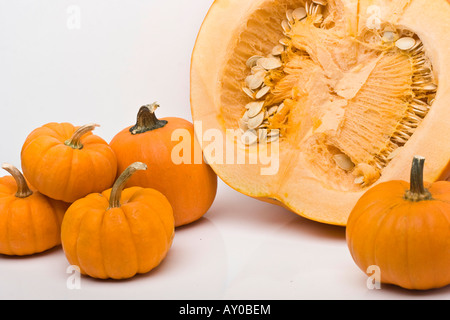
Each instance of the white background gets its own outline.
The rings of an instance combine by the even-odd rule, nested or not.
[[[94,0],[75,1],[55,0],[0,0],[0,162],[9,162],[20,167],[20,149],[27,135],[35,128],[49,122],[69,122],[79,125],[95,122],[102,126],[94,132],[108,141],[120,130],[134,123],[136,114],[141,105],[157,101],[161,104],[158,117],[177,116],[191,120],[189,98],[189,79],[190,59],[196,35],[213,0]],[[450,288],[417,293],[384,284],[380,290],[369,290],[366,284],[367,277],[353,262],[346,245],[344,228],[329,226],[306,220],[286,210],[242,195],[220,182],[216,201],[204,218],[191,225],[177,229],[173,245],[168,256],[160,266],[152,272],[124,281],[102,281],[81,277],[81,289],[70,290],[66,284],[71,274],[65,273],[68,265],[61,247],[36,256],[20,258],[0,256],[0,299],[313,299],[450,299]],[[80,29],[69,29],[72,10],[72,4],[80,13]]]

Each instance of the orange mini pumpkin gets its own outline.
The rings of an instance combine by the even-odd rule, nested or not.
[[[60,228],[64,213],[68,206],[67,204],[62,202],[51,199],[43,195],[28,185],[22,173],[15,167],[9,164],[3,164],[2,167],[12,175],[0,178],[0,254],[23,256],[42,252],[52,248],[60,244]]]
[[[118,172],[122,171],[133,162],[141,161],[154,169],[150,172],[140,172],[130,179],[128,186],[138,186],[155,189],[163,193],[168,199],[173,207],[175,218],[175,223],[177,227],[191,223],[201,218],[208,210],[215,199],[217,188],[217,176],[208,164],[203,161],[201,148],[195,138],[194,127],[189,121],[179,118],[171,117],[158,120],[155,115],[155,111],[159,106],[155,103],[151,105],[141,107],[138,114],[136,125],[125,129],[118,133],[112,140],[110,144],[117,156],[118,162]],[[185,162],[176,161],[172,158],[174,149],[180,142],[172,137],[176,130],[183,134],[183,139],[190,139],[186,144],[190,148],[181,152],[186,152],[190,156],[182,155],[189,160]],[[196,149],[200,154],[200,162],[196,157]]]
[[[76,201],[69,207],[62,224],[62,245],[69,263],[79,267],[81,273],[95,278],[106,279],[126,279],[142,273],[147,273],[160,264],[167,254],[171,246],[174,235],[174,221],[172,208],[166,197],[156,190],[137,187],[130,188],[123,190],[127,181],[136,170],[146,170],[146,165],[142,163],[134,163],[127,168],[117,180],[112,189],[107,190],[102,193],[91,194],[84,198]]]
[[[116,176],[117,162],[114,152],[104,140],[91,132],[99,125],[91,124],[75,128],[71,123],[49,123],[33,131],[27,138],[22,148],[21,156],[24,175],[40,192],[52,198],[70,203],[93,192],[100,192],[111,187]]]
[[[385,182],[374,187],[364,194],[355,207],[350,215],[347,227],[347,241],[352,256],[358,266],[365,272],[371,266],[378,266],[381,274],[381,282],[400,286],[409,289],[429,289],[442,287],[450,284],[450,182],[442,181],[431,184],[423,182],[424,158],[415,156],[411,172],[411,183],[400,181]]]

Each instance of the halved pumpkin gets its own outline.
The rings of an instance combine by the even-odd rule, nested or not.
[[[446,0],[400,0],[396,1],[378,0],[355,1],[345,0],[324,1],[264,0],[215,0],[200,30],[192,56],[191,71],[191,107],[197,137],[201,142],[205,158],[223,181],[243,194],[282,205],[306,218],[329,224],[345,226],[349,215],[356,202],[368,188],[385,181],[408,179],[411,160],[416,154],[426,157],[428,164],[424,174],[424,179],[431,182],[450,179],[450,3]]]

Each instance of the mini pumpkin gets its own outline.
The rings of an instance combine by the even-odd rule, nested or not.
[[[1,167],[11,174],[0,179],[0,254],[23,256],[42,252],[57,246],[61,243],[60,232],[61,223],[66,209],[69,206],[65,203],[51,199],[41,194],[34,188],[28,185],[25,178],[19,170],[10,164],[5,163]]]
[[[63,221],[61,235],[64,252],[70,264],[78,266],[82,274],[101,279],[127,279],[139,274],[146,273],[158,266],[168,253],[174,237],[174,221],[172,208],[166,197],[156,190],[147,188],[134,187],[123,190],[127,180],[138,170],[146,170],[147,166],[138,162],[131,165],[121,174],[112,188],[101,193],[94,193],[76,201],[69,207]]]
[[[370,266],[375,265],[380,268],[381,276],[381,282],[400,286],[409,289],[419,289],[423,290],[442,287],[450,284],[450,182],[443,181],[432,183],[423,183],[424,157],[415,157],[412,166],[410,184],[404,181],[391,181],[380,184],[367,191],[357,203],[350,215],[346,231],[348,246],[352,256],[358,266],[365,272]]]
[[[100,192],[112,186],[116,177],[117,161],[114,152],[104,140],[91,132],[99,125],[93,124],[76,127],[69,123],[49,123],[33,131],[27,138],[22,148],[21,154],[22,166],[25,177],[42,193],[52,198],[70,203],[93,192]]]
[[[117,156],[118,162],[118,172],[122,171],[133,162],[142,161],[152,168],[152,171],[138,173],[131,178],[127,186],[139,186],[159,190],[169,199],[174,211],[175,223],[177,227],[191,223],[201,218],[208,210],[215,199],[217,188],[217,176],[208,164],[203,161],[201,149],[196,139],[193,124],[184,119],[172,117],[161,119],[156,119],[155,110],[160,106],[155,103],[140,108],[136,125],[124,129],[113,138],[110,144]],[[182,151],[188,154],[186,162],[173,161],[173,152],[179,143],[172,135],[178,130],[183,134],[183,138],[190,140],[184,145],[190,147]],[[196,150],[200,150],[200,162],[196,157]]]

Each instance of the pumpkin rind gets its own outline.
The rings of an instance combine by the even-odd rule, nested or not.
[[[199,140],[209,129],[220,130],[225,138],[226,129],[235,129],[239,123],[229,125],[236,106],[225,101],[240,101],[232,97],[245,94],[231,89],[224,76],[229,70],[228,65],[231,61],[245,68],[245,59],[238,61],[252,44],[245,43],[244,36],[258,36],[244,33],[251,27],[253,32],[257,24],[261,25],[260,33],[261,42],[271,42],[264,32],[264,25],[278,23],[274,17],[282,16],[279,11],[303,5],[292,1],[267,1],[263,0],[243,1],[234,0],[226,1],[217,0],[211,7],[199,33],[193,53],[191,65],[191,108],[194,121],[202,124],[195,129]],[[404,180],[408,178],[409,159],[416,153],[426,156],[428,163],[425,173],[426,180],[431,182],[450,178],[450,129],[448,125],[448,106],[450,102],[450,75],[446,66],[450,64],[448,52],[450,45],[448,34],[450,30],[450,6],[446,0],[435,1],[413,0],[398,12],[392,13],[393,21],[412,30],[420,36],[426,48],[427,55],[433,63],[439,86],[436,98],[430,112],[405,146],[382,172],[381,178],[373,185],[396,179]],[[279,171],[276,175],[264,176],[260,174],[261,164],[216,163],[205,154],[206,160],[222,180],[233,188],[242,193],[261,200],[277,203],[309,219],[329,224],[345,226],[349,215],[355,203],[364,194],[364,190],[356,192],[335,190],[333,186],[322,181],[304,165],[305,157],[299,149],[281,140],[279,155]],[[383,7],[388,3],[381,1],[361,2],[361,9],[373,4]],[[243,72],[236,71],[235,79],[244,79]],[[260,11],[267,15],[264,20],[256,20]],[[248,155],[254,151],[238,148],[237,150]],[[362,10],[357,18],[367,18],[366,11]],[[354,7],[349,1],[341,1],[348,5],[347,10]],[[273,8],[274,16],[266,17],[271,8]],[[279,39],[273,39],[272,47]],[[350,29],[353,21],[348,20]]]

